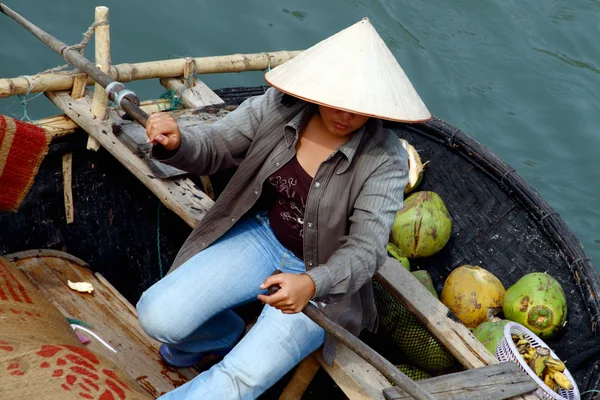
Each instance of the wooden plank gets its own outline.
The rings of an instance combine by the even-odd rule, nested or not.
[[[466,326],[451,317],[453,315],[448,308],[432,296],[429,292],[410,272],[403,268],[396,268],[396,264],[386,263],[376,274],[375,279],[384,286],[386,290],[404,304],[417,318],[452,354],[463,366],[469,369],[499,362],[474,336]]]
[[[63,189],[65,210],[66,223],[70,224],[74,222],[74,209],[72,189],[72,153],[65,153],[62,158]]]
[[[159,343],[147,336],[139,325],[134,307],[120,295],[115,295],[116,289],[105,286],[105,279],[100,279],[90,270],[74,263],[71,257],[64,258],[42,253],[33,253],[31,257],[22,256],[14,262],[49,301],[53,303],[64,315],[84,322],[90,326],[92,330],[117,350],[116,354],[105,347],[89,334],[83,333],[91,339],[87,346],[94,351],[107,357],[123,368],[126,372],[152,395],[156,397],[192,379],[198,374],[195,369],[172,369],[165,366],[160,359],[158,352]],[[92,294],[76,292],[68,288],[66,283],[68,279],[72,281],[88,281],[96,288]]]
[[[290,381],[281,394],[278,400],[300,400],[312,380],[320,368],[320,364],[314,353],[308,356],[303,360],[301,362],[296,369]]]
[[[78,125],[84,129],[92,136],[157,196],[164,205],[178,215],[189,225],[193,227],[200,221],[214,202],[203,193],[189,178],[179,177],[167,180],[162,180],[155,178],[144,161],[131,153],[126,147],[113,133],[111,124],[117,124],[121,121],[117,114],[111,111],[108,120],[104,121],[94,117],[89,110],[90,104],[90,99],[87,95],[81,99],[75,100],[67,93],[50,92],[46,95],[70,118]]]
[[[185,81],[177,78],[164,78],[159,81],[166,89],[174,91],[181,99],[186,108],[197,108],[209,105],[220,104],[225,102],[217,95],[205,84],[197,78],[193,79],[194,86],[189,88],[185,86]]]
[[[467,327],[461,323],[447,307],[434,297],[428,291],[410,272],[394,263],[387,263],[375,274],[375,278],[387,290],[413,313],[420,322],[424,324],[427,328],[451,353],[466,369],[470,369],[500,363],[497,359],[478,341]],[[537,399],[533,394],[522,395],[522,398],[529,400]]]
[[[317,360],[348,398],[350,400],[384,400],[383,390],[387,388],[391,387],[391,383],[378,371],[346,346],[340,343],[336,343],[336,355],[332,365],[328,365],[324,360],[320,352],[316,353]]]
[[[114,129],[118,135],[119,140],[133,153],[142,157],[149,153],[151,146],[147,142],[147,135],[144,127],[140,126],[138,123],[126,120],[121,120],[115,125]],[[169,112],[172,117],[176,119],[180,129],[193,129],[200,125],[210,125],[227,115],[230,111],[226,109],[220,109],[216,110],[203,108],[196,110],[181,110]]]
[[[456,399],[467,400],[501,400],[536,390],[539,386],[513,362],[506,362],[500,364],[496,364],[419,381],[420,385],[439,400],[452,400]],[[404,400],[413,398],[397,387],[391,387],[384,390],[384,394],[387,400]]]
[[[77,124],[64,114],[58,115],[44,118],[33,122],[33,124],[40,126],[46,130],[46,131],[53,139],[71,134],[78,128]],[[173,103],[168,99],[160,99],[156,100],[146,100],[140,104],[140,108],[147,113],[152,113],[166,110],[171,108]]]

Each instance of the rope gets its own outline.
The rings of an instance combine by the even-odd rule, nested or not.
[[[591,389],[593,390],[588,390],[580,394],[583,395],[589,393],[600,393],[600,390],[595,390]]]
[[[576,263],[584,261],[587,262],[591,261],[591,258],[587,257],[580,257],[573,261],[570,265],[570,267],[573,267]]]
[[[171,104],[170,108],[166,109],[166,111],[170,111],[179,109],[183,107],[183,103],[179,94],[176,95],[174,91],[173,90],[169,90],[159,97],[162,99],[166,99],[170,100]]]
[[[268,53],[264,53],[267,57],[268,58],[268,62],[267,71],[271,71],[271,61],[270,57]]]
[[[60,51],[61,57],[65,53],[71,50],[77,50],[80,54],[84,55],[84,47],[86,46],[95,30],[99,26],[104,26],[110,23],[107,21],[103,21],[101,22],[94,22],[83,35],[83,40],[79,43],[75,45],[63,47]],[[35,75],[49,73],[55,73],[64,70],[70,66],[70,64],[65,64],[65,65],[46,70]]]
[[[551,212],[547,214],[546,214],[539,219],[539,223],[541,224],[547,218],[556,215],[560,215],[556,212]]]
[[[504,179],[510,174],[516,172],[516,170],[512,168],[511,168],[506,172],[504,173],[500,179],[500,183],[503,184]]]
[[[27,92],[23,95],[17,95],[23,107],[23,114],[20,120],[25,121],[32,123],[35,122],[31,120],[28,114],[28,108],[29,102],[44,94],[45,90],[41,92],[28,100],[27,97],[31,92],[36,85],[26,76],[22,75],[20,77],[24,78],[28,83],[28,88]]]
[[[197,72],[197,66],[195,61],[193,61],[193,71],[191,75],[186,78],[185,79],[186,83],[185,84],[185,88],[191,87],[191,82],[196,78]],[[185,57],[186,61],[189,60],[194,60],[194,59],[189,57]],[[179,93],[180,98],[181,97],[181,93]]]
[[[160,230],[160,212],[162,204],[159,200],[159,203],[157,213],[157,249],[158,257],[159,271],[159,275],[162,280],[163,277],[163,269],[161,257],[161,251]]]
[[[457,133],[461,131],[460,130],[458,127],[450,136],[448,139],[448,146],[451,147],[453,146],[454,142],[454,138]]]

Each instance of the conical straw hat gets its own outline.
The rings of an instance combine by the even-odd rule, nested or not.
[[[294,58],[266,73],[265,78],[270,85],[281,91],[310,102],[369,116],[388,120],[404,122],[422,122],[430,119],[431,115],[418,95],[403,70],[367,18],[366,18],[309,48]]]

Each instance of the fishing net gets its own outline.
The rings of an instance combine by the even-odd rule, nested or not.
[[[409,370],[416,380],[458,371],[463,368],[444,346],[430,333],[425,326],[418,321],[414,315],[379,284],[374,282],[374,289],[375,299],[379,316],[379,326],[377,334],[388,340],[399,350],[402,365],[400,369],[408,375],[403,369]],[[409,367],[416,367],[415,372]]]

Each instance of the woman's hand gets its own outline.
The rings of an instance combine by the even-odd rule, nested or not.
[[[280,273],[278,274],[269,276],[259,288],[266,289],[273,285],[278,284],[281,288],[275,293],[269,296],[263,295],[258,295],[259,300],[272,306],[280,310],[286,314],[291,314],[301,312],[316,292],[316,287],[311,277],[305,274],[301,274]]]
[[[148,137],[148,143],[161,145],[168,150],[175,150],[179,148],[181,141],[181,134],[176,121],[168,113],[158,112],[149,116],[146,126],[146,130]]]

